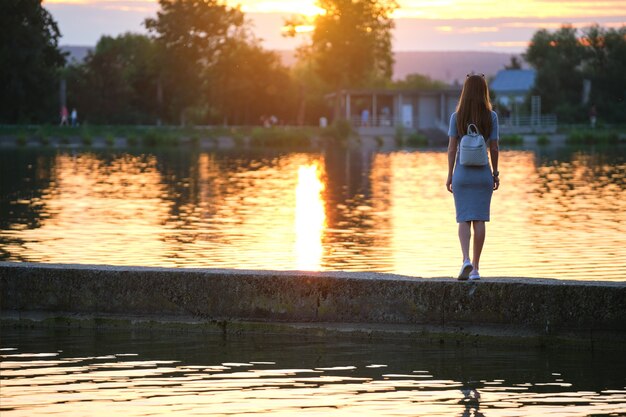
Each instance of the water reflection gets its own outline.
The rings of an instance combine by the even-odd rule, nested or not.
[[[258,152],[202,152],[124,153],[59,151],[51,153],[20,149],[0,151],[2,174],[0,181],[0,258],[8,260],[135,265],[327,270],[331,269],[385,271],[418,276],[449,276],[455,272],[459,257],[453,201],[445,189],[446,153],[439,151],[377,153],[368,149],[334,149],[322,153]],[[483,263],[485,276],[518,276],[621,280],[626,266],[626,161],[620,148],[603,151],[559,150],[519,150],[502,152],[502,188],[494,194]]]
[[[475,389],[466,389],[461,390],[464,397],[459,403],[465,407],[461,416],[464,417],[484,417],[484,414],[479,411],[480,405],[480,393]]]
[[[324,186],[320,178],[321,174],[319,166],[316,163],[299,167],[298,174],[298,183],[296,187],[296,199],[295,216],[296,242],[297,270],[320,270],[323,248],[322,239],[326,220],[324,202],[321,196]]]
[[[445,184],[447,156],[444,152],[421,152],[417,153],[397,152],[389,154],[377,154],[374,160],[374,171],[381,170],[388,173],[388,177],[382,180],[388,181],[389,205],[388,212],[383,215],[390,219],[386,233],[389,237],[390,252],[393,260],[393,270],[402,274],[432,276],[445,276],[451,273],[441,266],[448,265],[456,265],[459,251],[456,236],[456,224],[454,218],[454,206],[450,195],[442,184]]]
[[[169,204],[163,197],[166,193],[162,176],[156,168],[156,157],[147,155],[138,156],[122,155],[111,159],[99,158],[92,153],[74,154],[59,153],[54,159],[47,174],[48,186],[38,192],[39,196],[26,201],[18,200],[13,202],[12,206],[31,205],[40,213],[35,227],[23,228],[19,222],[11,223],[3,236],[10,239],[13,235],[19,239],[20,245],[14,247],[10,244],[5,250],[17,253],[20,259],[29,259],[31,255],[52,253],[55,261],[71,263],[78,260],[106,263],[107,258],[116,259],[121,255],[130,259],[136,258],[147,252],[165,258],[168,250],[161,240],[162,230],[160,226],[168,216]],[[40,168],[36,168],[38,178],[46,176]]]
[[[8,416],[59,414],[69,416],[92,415],[224,415],[228,414],[279,415],[396,415],[472,416],[617,415],[626,407],[626,383],[620,352],[603,352],[602,356],[586,352],[484,348],[416,345],[413,340],[367,341],[342,338],[328,339],[273,335],[228,336],[205,334],[166,333],[133,331],[47,330],[27,330],[3,329],[0,383],[2,394],[1,413]]]

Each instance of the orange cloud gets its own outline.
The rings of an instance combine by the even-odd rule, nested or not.
[[[622,0],[591,0],[571,1],[549,0],[530,0],[510,2],[487,0],[454,0],[432,1],[410,0],[398,0],[400,7],[393,16],[397,18],[457,19],[486,19],[511,17],[524,18],[562,18],[612,16],[626,15],[626,3]]]
[[[436,29],[437,31],[449,33],[459,33],[463,34],[470,33],[480,33],[499,32],[500,28],[493,26],[480,26],[460,27],[456,28],[451,26],[438,26]]]
[[[458,19],[484,19],[514,17],[521,18],[577,18],[585,17],[590,18],[602,16],[626,16],[626,3],[622,0],[586,0],[572,1],[550,0],[530,0],[511,2],[488,0],[398,0],[399,7],[393,15],[394,18]],[[226,0],[227,4],[234,6],[240,5],[243,11],[249,13],[271,13],[300,14],[310,16],[323,12],[316,4],[316,0]],[[89,5],[101,6],[112,5],[131,8],[149,5],[157,6],[158,0],[44,0],[44,4]]]

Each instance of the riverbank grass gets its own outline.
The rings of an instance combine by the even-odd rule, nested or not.
[[[613,130],[579,130],[570,132],[565,141],[570,144],[617,144],[620,140],[620,136],[618,132]]]
[[[189,146],[194,147],[207,146],[218,147],[221,138],[230,138],[236,147],[276,147],[280,148],[307,147],[317,143],[314,139],[335,141],[344,143],[355,134],[347,123],[339,122],[326,128],[306,127],[188,127],[124,126],[87,126],[73,127],[44,125],[38,126],[0,126],[0,137],[13,141],[17,146],[24,146],[34,142],[41,146],[68,146],[73,144],[85,147],[100,146],[112,147],[117,146],[169,147],[180,146]]]

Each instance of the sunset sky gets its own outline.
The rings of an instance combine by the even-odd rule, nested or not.
[[[444,0],[438,1],[398,0],[400,7],[394,15],[396,26],[394,34],[394,49],[398,51],[417,50],[469,50],[507,52],[520,52],[524,50],[532,34],[539,28],[557,29],[562,23],[570,23],[580,28],[595,22],[607,27],[617,27],[626,24],[626,0],[580,0],[574,1],[542,0],[510,1],[500,0]],[[45,0],[44,5],[52,14],[57,21],[62,34],[61,45],[94,45],[101,35],[115,35],[125,32],[145,32],[142,22],[147,17],[155,15],[158,8],[158,0]],[[256,35],[263,39],[265,47],[273,49],[293,49],[303,40],[285,38],[280,34],[284,19],[294,14],[304,14],[313,15],[318,12],[314,0],[239,0],[226,2],[233,6],[240,5],[254,25]]]

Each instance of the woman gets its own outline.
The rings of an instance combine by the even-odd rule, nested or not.
[[[498,152],[499,131],[497,114],[492,110],[487,83],[483,75],[468,75],[463,87],[460,99],[455,112],[450,118],[449,131],[447,190],[454,194],[458,232],[463,258],[463,262],[458,280],[480,280],[479,265],[480,257],[485,238],[485,222],[490,220],[490,204],[493,191],[499,189]],[[482,166],[464,166],[459,163],[458,146],[460,138],[466,134],[470,123],[475,124],[480,132],[488,143],[491,156],[491,169],[489,164]],[[469,250],[472,225],[474,230],[473,261],[470,261]]]

